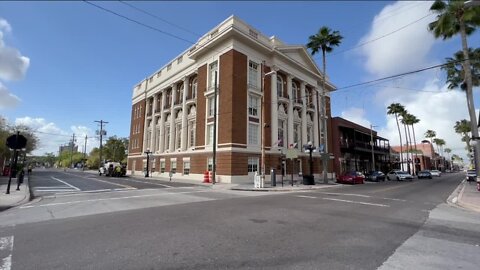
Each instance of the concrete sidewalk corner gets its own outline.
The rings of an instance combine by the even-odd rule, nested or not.
[[[477,183],[473,182],[468,182],[464,179],[460,184],[448,198],[447,203],[466,209],[478,212],[480,212],[480,191],[477,190]]]
[[[9,178],[4,176],[0,176],[0,211],[6,210],[10,208],[18,206],[28,202],[33,198],[32,194],[30,191],[30,180],[26,174],[24,180],[20,187],[19,191],[16,190],[17,186],[17,179],[12,177],[10,189],[10,194],[6,194],[7,187]]]

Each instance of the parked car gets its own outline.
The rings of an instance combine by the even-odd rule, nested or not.
[[[476,171],[474,170],[467,170],[466,175],[466,179],[468,182],[473,181],[475,182],[476,180],[477,174],[476,176]]]
[[[417,176],[419,179],[423,178],[427,178],[432,179],[432,175],[430,171],[428,170],[421,170],[423,171],[419,171],[417,175]]]
[[[396,170],[391,170],[387,175],[387,179],[390,180],[404,181],[405,180],[413,181],[413,176],[404,171]]]
[[[364,184],[365,177],[361,172],[353,171],[352,172],[348,172],[339,176],[337,180],[338,183],[353,184]]]
[[[438,170],[432,170],[430,171],[433,177],[434,176],[440,177],[441,176],[441,172]]]
[[[365,175],[365,180],[368,181],[385,181],[385,174],[383,172],[379,171],[371,171],[366,174]]]

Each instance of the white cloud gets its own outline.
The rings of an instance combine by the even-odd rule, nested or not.
[[[98,146],[98,140],[90,135],[93,134],[92,129],[82,126],[71,126],[69,131],[62,130],[52,122],[48,122],[43,118],[34,118],[26,116],[28,117],[18,118],[14,121],[16,125],[24,125],[32,128],[39,139],[39,144],[37,149],[32,153],[35,155],[42,155],[47,152],[51,152],[58,154],[59,146],[66,144],[72,139],[72,134],[76,134],[76,145],[78,145],[78,151],[83,152],[85,135],[88,135],[87,146],[87,153],[91,151],[92,148]]]
[[[0,83],[0,110],[10,108],[17,106],[20,101],[20,100],[18,97],[11,93],[9,91],[5,86]]]
[[[25,75],[28,68],[30,64],[30,59],[24,56],[15,48],[10,47],[6,46],[3,40],[3,32],[11,32],[11,27],[6,20],[0,18],[0,79],[7,80],[18,80],[22,79]]]
[[[369,128],[371,123],[365,117],[365,112],[363,109],[357,108],[351,108],[341,113],[341,117],[355,123],[363,126]]]
[[[372,74],[379,76],[386,76],[422,67],[426,61],[425,59],[435,40],[432,34],[427,30],[427,26],[433,16],[421,20],[409,26],[407,25],[429,14],[430,2],[422,2],[412,9],[412,2],[399,1],[387,6],[374,18],[370,32],[359,41],[359,44],[382,37],[381,39],[367,44],[362,47],[360,51],[361,56],[366,58],[365,65],[366,69]],[[384,36],[404,26],[407,27],[385,37]],[[397,10],[397,12],[391,12]]]

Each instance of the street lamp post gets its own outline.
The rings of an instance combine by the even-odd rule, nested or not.
[[[304,185],[313,185],[315,184],[314,180],[313,171],[313,162],[312,153],[316,148],[316,146],[315,148],[310,140],[306,145],[303,146],[305,150],[308,150],[309,152],[309,167],[310,173],[308,177],[304,176]],[[306,180],[308,181],[305,181]]]
[[[265,181],[265,131],[266,125],[264,124],[265,120],[265,110],[264,105],[265,91],[264,92],[265,77],[275,74],[276,74],[276,70],[274,70],[262,75],[261,92],[262,92],[261,103],[261,121],[260,125],[261,129],[261,185],[263,188]],[[263,69],[264,65],[262,68],[262,72],[263,74]]]
[[[145,177],[149,177],[149,155],[153,152],[151,152],[148,147],[147,149],[144,153],[147,155],[147,159],[146,170]]]

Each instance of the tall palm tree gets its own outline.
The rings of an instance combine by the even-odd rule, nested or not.
[[[468,151],[470,151],[470,138],[469,134],[471,131],[471,126],[469,121],[465,119],[458,121],[456,121],[456,123],[454,126],[455,132],[461,135],[462,135],[462,141],[465,141],[467,146]]]
[[[407,150],[406,152],[407,154],[407,159],[406,157],[407,163],[407,172],[410,173],[410,162],[409,162],[411,155],[411,144],[410,145],[409,141],[411,142],[410,131],[408,125],[409,127],[408,120],[408,114],[407,110],[404,110],[401,114],[401,118],[402,116],[401,122],[404,126],[405,138]],[[408,134],[407,132],[408,129]]]
[[[445,148],[444,151],[444,152],[448,154],[448,156],[447,160],[450,160],[450,153],[453,151],[449,148]]]
[[[306,46],[311,50],[312,56],[321,51],[322,53],[323,78],[322,81],[322,89],[325,94],[326,90],[325,86],[326,80],[326,52],[332,52],[334,47],[338,47],[340,44],[343,38],[338,31],[333,31],[326,26],[322,26],[316,34],[309,37],[309,41]],[[327,165],[327,161],[324,157],[322,160],[323,172],[323,178],[325,183],[328,183],[326,167]],[[326,119],[322,112],[323,117],[322,122],[322,128],[325,135],[326,133]],[[325,96],[323,93],[322,98],[322,111],[326,112],[325,111]],[[317,111],[319,107],[318,101],[319,99],[317,90]],[[324,144],[326,144],[325,140],[326,136],[324,136]],[[320,130],[318,130],[319,136],[320,134]],[[320,127],[320,124],[317,126]],[[320,119],[320,117],[317,118]]]
[[[413,152],[412,146],[412,142],[411,138],[410,129],[409,127],[411,126],[413,131],[414,142],[415,148],[414,153],[415,151],[415,159],[418,157],[414,130],[413,126],[414,124],[419,122],[419,119],[417,118],[413,115],[409,113],[406,113],[404,116],[403,120],[405,125],[409,126],[408,129],[408,133],[410,144],[410,152]],[[414,163],[413,161],[414,167],[414,171],[413,173],[415,174],[417,170],[415,161]]]
[[[445,140],[444,140],[440,138],[436,138],[432,140],[434,141],[433,142],[437,145],[437,149],[439,153],[440,157],[442,157],[442,160],[444,160],[443,157],[443,147],[446,143]],[[444,167],[444,164],[441,166]]]
[[[472,89],[473,89],[473,85],[471,67],[471,63],[469,59],[468,51],[467,36],[474,32],[476,27],[480,26],[480,6],[471,5],[470,7],[465,6],[465,1],[451,1],[436,0],[429,9],[437,14],[436,20],[429,24],[429,30],[433,33],[436,38],[442,37],[445,40],[451,38],[460,33],[464,60],[463,64],[465,87],[467,99],[467,105],[471,122],[472,134],[473,136],[478,137],[479,136]],[[480,172],[480,166],[476,166],[477,176]],[[480,144],[477,144],[476,149],[480,151]],[[479,151],[475,151],[477,156]]]
[[[415,147],[415,158],[417,161],[418,157],[418,153],[416,141],[416,137],[415,132],[414,125],[420,122],[420,118],[419,120],[415,115],[411,115],[411,120],[410,122],[412,127],[414,143]],[[415,167],[416,172],[417,171],[417,167]]]
[[[436,136],[436,132],[432,130],[427,130],[424,135],[425,137],[430,139],[430,143],[432,147],[433,150],[433,138],[437,137]],[[436,166],[435,151],[433,151],[432,154],[432,158],[434,161],[434,165],[436,170],[437,164]]]
[[[399,122],[398,116],[405,110],[404,106],[399,103],[393,103],[389,106],[387,107],[388,111],[387,112],[388,115],[394,115],[396,119],[397,126],[399,134],[400,146],[400,160],[401,162],[400,169],[402,169],[403,156],[402,151],[403,153],[403,146],[402,139]]]

